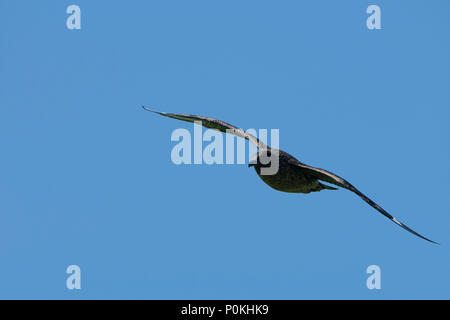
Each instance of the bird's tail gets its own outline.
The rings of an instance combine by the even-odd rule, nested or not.
[[[314,187],[315,188],[310,191],[314,192],[318,192],[322,190],[337,190],[339,189],[320,183],[319,181],[318,184]]]
[[[326,189],[329,190],[338,190],[338,188],[333,187],[320,183],[319,184],[320,188],[321,188],[320,190]]]

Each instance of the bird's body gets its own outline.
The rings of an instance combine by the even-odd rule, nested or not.
[[[318,181],[318,179],[297,165],[293,164],[296,160],[299,164],[300,162],[289,154],[281,150],[270,149],[272,157],[275,153],[279,160],[279,166],[278,171],[274,174],[261,174],[261,168],[256,165],[253,166],[259,177],[268,185],[274,189],[279,191],[291,193],[302,193],[306,194],[319,191],[326,189],[332,190],[336,190],[336,188],[324,185]]]
[[[249,167],[253,166],[259,177],[268,185],[274,189],[279,191],[293,193],[302,193],[306,194],[323,190],[338,190],[335,188],[321,183],[321,181],[326,182],[353,192],[383,215],[404,229],[419,237],[433,243],[437,243],[414,231],[387,212],[377,204],[344,179],[326,170],[309,166],[299,161],[291,155],[281,150],[271,148],[254,136],[232,125],[217,119],[207,117],[191,115],[160,112],[143,107],[144,109],[161,115],[167,117],[189,122],[197,122],[205,127],[226,133],[236,135],[248,140],[257,146],[260,151],[254,155],[249,163]],[[269,174],[265,173],[263,169],[268,169],[274,160],[278,161],[277,170],[273,171]],[[269,156],[270,161],[266,162]]]

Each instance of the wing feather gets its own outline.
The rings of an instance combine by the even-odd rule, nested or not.
[[[306,165],[294,159],[290,163],[300,167],[307,172],[318,179],[341,187],[351,191],[356,194],[371,206],[386,217],[404,229],[417,236],[432,243],[439,244],[421,235],[407,226],[387,212],[380,206],[373,201],[361,192],[346,180],[324,169],[316,168]]]
[[[207,117],[192,115],[182,114],[168,113],[155,111],[148,108],[142,105],[142,108],[148,111],[167,117],[180,120],[194,123],[195,122],[201,122],[201,126],[222,132],[232,134],[243,138],[250,141],[257,146],[261,150],[266,149],[269,147],[254,136],[232,125],[217,119]]]

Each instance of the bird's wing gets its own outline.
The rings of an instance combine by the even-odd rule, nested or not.
[[[353,192],[378,211],[386,217],[401,227],[415,235],[423,239],[433,243],[437,243],[419,234],[405,225],[387,212],[381,207],[365,195],[344,179],[326,170],[309,166],[304,164],[300,162],[295,159],[291,159],[290,163],[295,165],[301,168],[311,175],[315,177],[320,180],[336,185],[349,190]]]
[[[145,110],[155,113],[168,117],[184,121],[191,122],[201,122],[202,126],[222,132],[227,133],[233,134],[248,140],[257,146],[260,150],[269,148],[264,143],[254,136],[244,131],[243,130],[225,122],[212,118],[200,116],[192,115],[180,114],[168,113],[155,111],[143,106]]]

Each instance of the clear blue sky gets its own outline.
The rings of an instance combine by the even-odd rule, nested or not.
[[[0,298],[117,299],[273,299],[334,298],[341,299],[450,298],[450,150],[449,145],[450,1],[194,1],[0,1],[0,219]],[[343,176],[409,226],[443,245],[432,245],[400,229],[349,191],[325,191],[309,195],[280,193],[267,187],[247,165],[177,166],[170,161],[171,133],[176,128],[193,129],[190,124],[153,115],[139,108],[143,104],[165,111],[216,117],[244,128],[279,128],[280,147],[310,165],[321,167]],[[66,29],[66,7],[77,3],[82,10],[82,30]],[[66,267],[73,264],[81,266],[82,290],[66,290]],[[381,291],[366,289],[366,268],[374,263],[382,268]],[[380,5],[382,30],[366,29],[366,8],[372,4]]]

